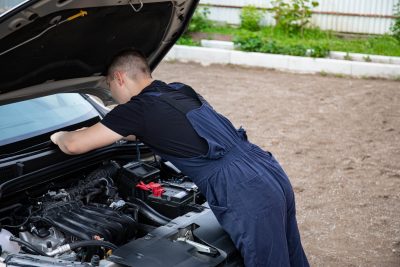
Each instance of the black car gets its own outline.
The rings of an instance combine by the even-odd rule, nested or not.
[[[191,179],[169,162],[165,161],[140,142],[124,141],[78,156],[70,156],[63,153],[49,141],[50,134],[62,130],[74,130],[96,124],[109,111],[104,105],[111,103],[104,79],[106,67],[112,56],[124,48],[134,47],[144,51],[153,70],[184,31],[197,5],[198,0],[176,0],[172,1],[154,0],[32,0],[25,2],[0,16],[0,261],[0,266],[215,266],[242,266],[241,257],[230,239],[217,222],[205,199]]]

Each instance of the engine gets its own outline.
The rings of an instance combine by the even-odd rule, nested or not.
[[[176,172],[170,165],[154,161],[149,163],[139,162],[124,162],[108,161],[93,170],[60,178],[48,185],[46,189],[33,192],[26,192],[27,196],[22,202],[0,208],[0,244],[3,251],[10,254],[27,255],[37,255],[56,258],[59,260],[89,262],[104,258],[117,248],[135,238],[142,237],[157,226],[165,225],[172,219],[182,215],[189,211],[201,210],[200,205],[205,200],[197,191],[197,187],[185,176]]]

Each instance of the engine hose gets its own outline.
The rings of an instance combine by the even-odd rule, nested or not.
[[[170,221],[164,220],[165,219],[159,217],[144,207],[142,207],[138,205],[132,203],[126,202],[126,204],[127,206],[139,208],[138,211],[138,212],[146,218],[150,220],[154,225],[159,226],[165,225]]]
[[[71,243],[69,245],[71,249],[72,250],[77,248],[86,247],[92,247],[94,246],[103,247],[114,250],[118,248],[117,246],[112,243],[104,241],[98,240],[88,240],[86,241],[79,241]]]
[[[84,197],[86,198],[86,202],[87,204],[91,202],[90,201],[92,197],[97,195],[101,193],[102,191],[103,190],[99,188],[95,188],[95,190],[92,190],[94,191],[89,193]]]
[[[136,203],[131,203],[127,202],[125,203],[129,206],[139,206],[139,213],[159,226],[165,225],[169,223],[171,219],[159,213],[152,208],[147,204],[141,200],[139,199],[132,200]]]
[[[136,221],[134,222],[138,222],[138,215],[139,207],[135,205],[135,207],[134,207],[130,205],[129,206],[126,210],[133,215],[133,219]]]
[[[140,205],[138,206],[144,207],[157,216],[168,222],[171,221],[171,218],[168,217],[161,214],[155,210],[153,208],[143,201],[141,199],[135,198],[134,200],[135,204]]]
[[[78,248],[89,247],[103,247],[114,250],[118,248],[117,246],[109,242],[97,240],[89,240],[85,241],[81,241],[75,242],[57,247],[55,250],[48,252],[46,256],[55,256],[55,255],[64,253]]]
[[[39,255],[44,256],[48,256],[47,254],[36,247],[28,242],[25,241],[15,237],[11,236],[9,239],[9,240],[17,243],[21,245],[26,247]]]

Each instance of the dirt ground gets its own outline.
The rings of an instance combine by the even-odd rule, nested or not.
[[[250,140],[263,148],[272,152],[284,168],[291,179],[295,191],[297,204],[297,217],[305,250],[312,266],[400,266],[400,81],[370,80],[293,74],[267,70],[215,65],[204,67],[196,64],[172,63],[161,63],[154,73],[154,77],[168,82],[181,81],[191,85],[199,92],[221,113],[227,116],[238,127],[242,125],[246,129]]]

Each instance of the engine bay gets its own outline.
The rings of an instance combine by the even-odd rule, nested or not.
[[[169,162],[165,162],[155,157],[150,160],[104,160],[93,166],[74,172],[68,171],[67,174],[51,181],[18,193],[13,203],[8,202],[0,204],[0,250],[1,260],[9,266],[81,266],[113,266],[104,264],[115,250],[135,240],[147,237],[149,233],[161,226],[167,225],[174,219],[189,213],[200,213],[207,208],[204,204],[206,200],[191,179],[182,173]],[[206,245],[193,236],[192,231],[198,226],[190,225],[183,231],[168,238],[174,241],[183,241],[195,248],[197,253],[204,254],[215,257],[220,254],[215,248]]]

